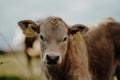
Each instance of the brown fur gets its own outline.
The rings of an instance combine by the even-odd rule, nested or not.
[[[105,20],[100,23],[99,23],[97,27],[92,29],[86,34],[85,38],[87,46],[89,58],[89,65],[91,72],[94,76],[93,75],[93,80],[111,80],[112,77],[109,77],[114,75],[114,70],[116,66],[119,66],[115,64],[117,64],[117,62],[120,62],[120,61],[117,60],[120,59],[120,51],[119,47],[120,49],[120,44],[119,40],[120,36],[120,23],[115,21],[111,19],[107,19]]]

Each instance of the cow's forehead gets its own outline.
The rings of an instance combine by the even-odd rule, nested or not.
[[[41,23],[40,28],[40,33],[44,34],[46,37],[52,37],[50,36],[55,37],[62,37],[66,35],[67,35],[68,30],[67,27],[66,23],[59,18],[53,17],[51,18],[46,19]]]

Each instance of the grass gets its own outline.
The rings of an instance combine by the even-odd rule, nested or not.
[[[0,80],[42,80],[42,73],[41,75],[42,71],[41,73],[40,62],[39,63],[40,59],[33,58],[32,63],[32,70],[29,70],[28,66],[27,65],[27,60],[24,53],[20,52],[15,53],[17,54],[13,54],[9,52],[8,53],[0,55]],[[116,80],[115,78],[114,80]]]
[[[41,71],[39,59],[33,58],[32,63],[32,70],[29,70],[28,66],[27,65],[27,60],[24,53],[20,52],[18,53],[17,53],[13,55],[12,53],[8,53],[3,55],[0,55],[0,80],[41,80]]]

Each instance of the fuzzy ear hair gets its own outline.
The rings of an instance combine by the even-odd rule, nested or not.
[[[32,37],[36,35],[38,32],[39,34],[39,28],[36,23],[31,20],[21,20],[23,21],[19,21],[18,24],[23,31],[24,34],[28,37]]]
[[[86,25],[79,24],[75,24],[77,25],[73,25],[69,30],[69,34],[72,34],[73,35],[77,32],[79,32],[83,35],[89,30],[88,27],[84,26]]]

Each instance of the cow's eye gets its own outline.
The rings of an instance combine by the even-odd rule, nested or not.
[[[43,36],[41,34],[40,36],[41,40],[44,40]]]
[[[64,37],[63,41],[66,41],[67,39],[67,37]]]

